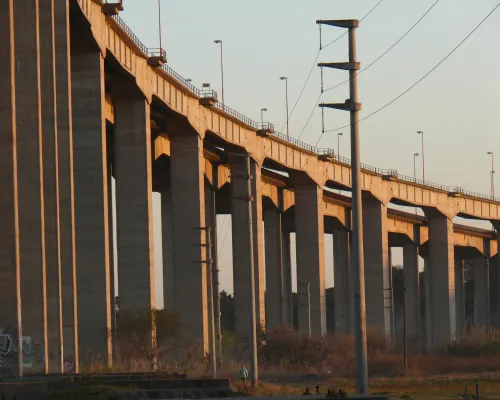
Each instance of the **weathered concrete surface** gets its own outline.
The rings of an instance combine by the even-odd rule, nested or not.
[[[461,335],[465,332],[466,324],[465,294],[464,267],[464,261],[456,251],[455,253],[455,288],[456,310],[456,332],[457,336]]]
[[[474,262],[474,306],[475,327],[479,329],[489,329],[490,325],[490,286],[489,275],[490,263],[488,258],[484,257],[476,257],[473,262]]]
[[[40,348],[45,359],[39,363],[34,362],[24,369],[26,374],[43,373],[47,371],[47,307],[45,302],[46,290],[45,229],[43,186],[42,127],[40,77],[40,52],[38,19],[39,15],[38,2],[34,0],[14,3],[14,31],[16,70],[15,100],[16,104],[18,189],[19,245],[21,266],[20,271],[21,283],[23,336],[29,336],[32,343]]]
[[[74,158],[76,253],[78,309],[78,331],[80,358],[81,362],[89,362],[92,357],[100,356],[105,363],[111,363],[112,349],[109,333],[111,326],[110,277],[110,232],[108,174],[108,164],[106,146],[106,135],[104,113],[104,60],[101,53],[84,42],[85,37],[71,35],[72,50],[81,49],[72,54],[71,62]]]
[[[290,231],[285,227],[282,233],[282,258],[284,273],[284,284],[283,288],[284,290],[283,297],[284,301],[283,305],[284,309],[284,324],[291,327],[293,326],[293,313],[292,290],[292,270],[291,259],[290,236]]]
[[[175,305],[174,296],[175,291],[173,250],[173,221],[172,198],[170,185],[168,184],[161,188],[161,210],[162,232],[162,247],[163,269],[163,280],[164,302],[164,306],[166,309],[173,310]]]
[[[47,318],[48,371],[52,373],[63,373],[63,351],[61,273],[59,234],[59,190],[58,167],[58,145],[56,89],[55,60],[54,0],[39,0],[40,67],[41,107],[43,137],[42,141],[43,161],[43,184],[45,231],[46,288],[46,296]]]
[[[391,325],[393,310],[391,268],[389,262],[389,253],[387,223],[387,206],[371,196],[364,196],[363,201],[364,247],[366,291],[366,309],[367,327],[384,334],[389,342],[392,338],[392,332]]]
[[[179,133],[171,136],[172,155],[171,160],[171,181],[173,216],[173,251],[175,284],[174,293],[174,309],[181,317],[182,329],[178,339],[184,342],[195,342],[200,344],[200,354],[205,354],[208,350],[209,336],[208,331],[207,288],[205,232],[199,229],[206,226],[205,213],[205,194],[203,164],[203,143],[201,138],[193,132],[172,127],[172,131]]]
[[[70,52],[69,0],[54,1],[54,12],[56,83],[57,113],[57,144],[59,195],[59,234],[62,298],[63,351],[64,361],[72,362],[78,372],[79,367],[76,282],[74,211],[73,147],[71,87]]]
[[[435,347],[446,344],[455,337],[456,331],[455,272],[453,234],[453,222],[449,218],[439,215],[428,215],[429,221],[429,251],[431,290],[431,302],[432,346]]]
[[[21,308],[20,265],[19,223],[17,149],[16,94],[16,87],[15,44],[13,6],[14,0],[0,2],[0,5],[0,57],[0,104],[3,104],[0,108],[0,187],[2,191],[0,198],[0,238],[0,300],[0,330],[6,333],[10,332],[13,345],[19,346],[22,327]],[[22,357],[15,357],[9,370],[13,376],[22,376]]]
[[[407,295],[407,327],[409,336],[415,338],[419,337],[421,332],[420,325],[420,321],[421,317],[420,312],[420,289],[419,276],[418,253],[418,246],[414,243],[403,245],[403,260],[404,280],[404,284],[407,289],[406,297]]]
[[[265,242],[265,260],[266,282],[266,303],[267,329],[272,330],[278,326],[284,324],[284,298],[285,272],[283,267],[282,242],[282,229],[281,216],[278,209],[264,209],[264,216]]]
[[[335,288],[334,292],[335,300],[335,332],[341,334],[351,334],[353,331],[353,320],[352,318],[354,305],[351,284],[351,268],[350,251],[351,249],[349,233],[347,230],[338,228],[333,233],[334,276]]]
[[[300,304],[307,301],[307,284],[310,284],[310,310],[311,332],[312,336],[320,337],[326,335],[325,273],[324,250],[324,207],[322,189],[306,177],[302,176],[293,176],[295,188],[295,204],[296,249],[297,271],[297,291]],[[305,306],[299,307],[298,318],[299,332],[309,332],[308,324],[309,316],[306,302]]]
[[[152,186],[150,112],[150,106],[140,93],[124,82],[116,82],[117,89],[114,93],[115,118],[114,135],[114,172],[116,187],[117,246],[118,252],[118,279],[120,290],[120,311],[140,311],[149,310],[155,307],[154,266],[153,231]]]

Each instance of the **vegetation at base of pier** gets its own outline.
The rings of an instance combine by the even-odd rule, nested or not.
[[[106,386],[97,385],[95,386],[85,386],[80,388],[60,390],[48,393],[46,400],[108,400],[112,389]]]

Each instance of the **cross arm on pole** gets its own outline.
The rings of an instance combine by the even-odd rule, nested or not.
[[[321,108],[329,108],[341,110],[346,111],[360,111],[362,108],[362,104],[353,102],[349,99],[348,99],[343,103],[320,103],[319,106]]]
[[[350,70],[359,70],[360,68],[360,63],[358,62],[336,62],[332,63],[318,63],[318,67],[323,67],[336,69],[352,71]]]
[[[317,20],[316,23],[319,24],[328,25],[337,27],[348,28],[357,28],[359,25],[359,20],[355,19],[342,19],[340,20]]]

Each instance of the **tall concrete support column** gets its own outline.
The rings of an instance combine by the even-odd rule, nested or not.
[[[424,261],[424,286],[425,290],[424,294],[425,314],[425,342],[427,350],[432,348],[432,293],[431,286],[432,284],[431,279],[431,275],[429,258],[425,256]]]
[[[43,179],[45,234],[46,288],[47,325],[48,365],[48,372],[53,373],[63,373],[63,352],[61,267],[60,260],[59,225],[59,191],[58,168],[58,142],[55,57],[55,35],[54,0],[39,0],[40,58],[40,78],[42,123]]]
[[[162,247],[163,269],[163,282],[164,304],[164,308],[172,311],[175,305],[174,298],[174,284],[175,286],[174,277],[173,244],[173,222],[172,199],[170,184],[161,187],[161,210],[162,232]]]
[[[75,372],[78,372],[79,361],[78,348],[77,304],[76,289],[75,237],[74,220],[74,190],[73,167],[73,140],[72,117],[70,55],[69,0],[54,1],[55,54],[56,72],[57,125],[58,188],[59,196],[59,233],[62,299],[63,349],[64,361],[69,363]]]
[[[429,222],[429,253],[430,263],[431,297],[432,301],[431,306],[432,340],[432,346],[435,347],[445,344],[455,337],[456,333],[455,272],[453,234],[453,221],[445,216],[439,215],[427,215]]]
[[[290,231],[285,228],[282,233],[282,257],[284,276],[283,293],[283,297],[284,319],[283,323],[290,327],[293,327],[293,316],[292,281],[291,249],[290,244]]]
[[[118,275],[120,302],[120,312],[132,312],[150,310],[155,307],[153,229],[152,194],[151,139],[150,106],[138,89],[125,82],[116,81],[117,90],[113,89],[115,117],[114,138],[114,170],[116,194]]]
[[[465,330],[466,326],[466,315],[465,302],[464,261],[458,254],[455,254],[455,282],[456,316],[456,333],[458,337],[463,334]]]
[[[13,7],[15,62],[15,106],[17,150],[17,168],[19,236],[22,324],[22,334],[31,345],[23,353],[25,374],[44,373],[48,370],[46,279],[44,197],[42,113],[41,102],[39,16],[39,5],[37,0],[20,1],[13,2]]]
[[[22,348],[21,339],[22,333],[20,276],[21,272],[20,235],[20,224],[19,217],[20,209],[18,201],[19,192],[18,183],[18,150],[21,146],[18,142],[16,96],[16,58],[14,22],[14,0],[0,2],[0,67],[0,117],[0,193],[0,222],[0,263],[0,334],[7,335],[12,340],[12,344],[20,350],[16,353],[12,352],[7,373],[19,377],[23,375],[22,360]]]
[[[322,189],[307,177],[298,174],[293,177],[295,190],[295,216],[296,236],[297,282],[298,302],[304,306],[299,306],[298,315],[298,327],[300,332],[309,332],[309,314],[311,324],[310,331],[311,335],[317,337],[326,335],[326,315],[325,282],[324,239],[324,206]],[[310,300],[308,309],[308,283],[310,287]]]
[[[334,280],[335,284],[334,292],[335,302],[335,333],[340,334],[351,334],[353,331],[353,322],[352,318],[354,305],[353,300],[350,275],[350,248],[349,231],[342,229],[335,229],[333,233]]]
[[[392,340],[392,325],[393,311],[391,268],[389,260],[389,252],[387,222],[387,207],[382,203],[370,195],[363,198],[364,249],[365,261],[365,280],[370,283],[366,285],[366,310],[367,326],[383,334],[388,342]]]
[[[101,357],[103,362],[112,364],[112,347],[109,332],[111,328],[110,273],[110,237],[108,185],[108,167],[104,110],[104,60],[100,51],[91,44],[92,39],[81,35],[71,35],[72,51],[71,61],[74,161],[74,178],[75,190],[74,194],[77,279],[78,313],[78,333],[80,356],[80,362],[89,363],[93,357]]]
[[[417,338],[420,336],[420,286],[419,279],[418,256],[418,246],[414,243],[403,245],[403,254],[404,284],[407,289],[406,295],[407,297],[407,305],[406,309],[407,315],[407,324],[408,334],[410,337]]]
[[[196,132],[191,132],[188,127],[169,120],[169,131],[171,139],[171,170],[172,212],[173,242],[174,276],[174,311],[181,317],[181,330],[178,340],[185,342],[194,342],[200,344],[200,356],[209,351],[208,310],[207,301],[206,246],[206,233],[200,229],[206,227],[205,212],[204,162],[203,153],[203,142]]]
[[[250,267],[250,257],[249,252],[253,251],[254,269],[255,304],[257,329],[265,328],[264,279],[263,257],[262,200],[260,191],[261,185],[261,176],[260,167],[254,160],[250,159],[250,166],[252,173],[251,187],[252,195],[252,209],[253,249],[249,247],[249,219],[246,202],[241,200],[248,197],[247,180],[243,158],[235,156],[230,162],[231,174],[231,208],[233,259],[233,274],[235,301],[235,310],[240,311],[235,314],[235,333],[241,344],[245,341],[250,331],[250,314],[246,311],[250,309],[248,293],[250,292],[248,279]]]
[[[282,225],[281,216],[278,210],[274,209],[265,209],[264,214],[265,244],[266,295],[267,329],[271,330],[284,323],[285,316],[284,297],[285,274],[283,261],[282,246]]]
[[[475,327],[481,329],[489,329],[490,325],[490,299],[489,276],[489,260],[485,257],[478,257],[474,259],[474,293]]]

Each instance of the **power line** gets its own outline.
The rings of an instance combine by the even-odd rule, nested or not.
[[[288,114],[288,119],[290,119],[294,112],[311,77],[313,71],[315,67],[320,54],[322,50],[338,41],[348,33],[346,31],[335,39],[330,42],[324,46],[322,46],[318,52],[310,70],[305,82],[297,99],[289,115]],[[370,15],[384,0],[380,0],[372,9],[359,20],[362,21]],[[286,125],[286,122],[281,129],[282,131]]]
[[[500,6],[500,1],[493,9],[493,10],[488,13],[463,40],[459,42],[457,46],[450,51],[441,61],[432,68],[418,80],[403,92],[392,100],[373,112],[362,118],[356,122],[360,122],[365,120],[377,114],[394,103],[409,92],[424,80],[442,64],[457,50],[484,24],[488,19]],[[349,124],[333,129],[327,130],[324,132],[332,132],[340,130],[351,126],[351,124]]]
[[[416,21],[412,27],[408,30],[395,42],[384,52],[366,67],[360,70],[356,75],[357,76],[363,72],[367,70],[381,59],[387,54],[403,40],[429,13],[441,0],[436,0],[426,12]],[[350,79],[348,79],[334,86],[324,90],[326,92],[341,86],[346,83],[350,81]]]

